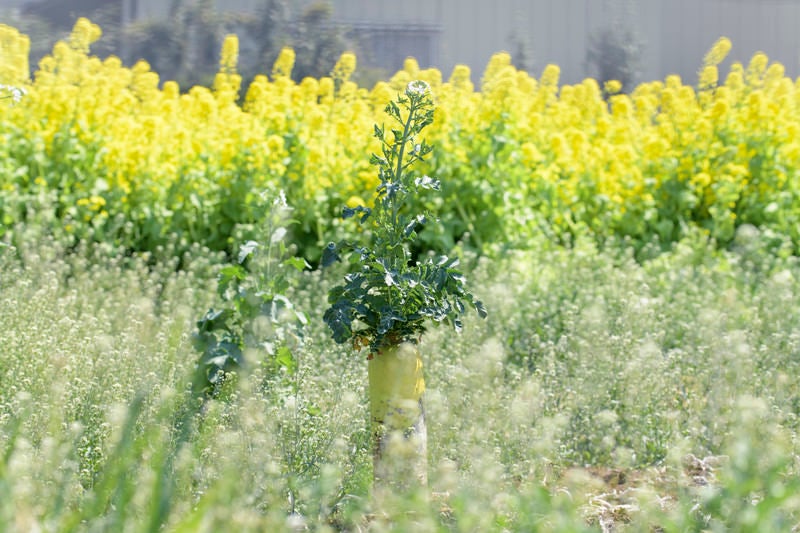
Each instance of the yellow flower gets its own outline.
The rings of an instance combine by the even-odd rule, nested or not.
[[[647,161],[654,162],[667,155],[670,146],[666,139],[659,135],[652,133],[646,137],[644,144],[644,156]]]
[[[768,63],[769,61],[767,55],[761,52],[757,52],[752,58],[748,66],[746,78],[748,84],[752,86],[759,86],[761,83],[766,72]]]
[[[723,36],[719,38],[705,56],[703,62],[704,66],[714,66],[719,65],[726,57],[732,48],[732,44],[729,38]]]
[[[30,41],[28,37],[22,34],[16,29],[0,23],[0,59],[0,84],[5,84],[17,87],[24,85],[29,80],[29,59]]]
[[[622,85],[620,81],[616,80],[610,80],[605,82],[604,89],[606,93],[610,94],[614,94],[619,93],[622,89]]]
[[[718,98],[714,103],[711,112],[711,116],[713,120],[718,121],[727,115],[730,107],[727,101]]]
[[[102,32],[99,26],[90,22],[88,19],[82,17],[77,19],[72,31],[70,38],[70,46],[75,50],[84,54],[88,54],[90,45],[98,40],[101,36]]]
[[[534,144],[529,142],[527,142],[522,144],[521,148],[523,165],[524,164],[527,166],[534,166],[544,159],[544,157]]]
[[[319,95],[323,99],[332,97],[334,90],[334,80],[329,77],[320,78],[318,87]]]
[[[359,196],[354,195],[349,197],[345,203],[347,207],[354,208],[360,206],[364,206],[366,205],[363,199]]]
[[[710,185],[712,180],[710,175],[706,172],[702,172],[693,176],[691,180],[690,180],[693,185],[698,188],[704,188]]]
[[[716,86],[718,82],[718,70],[716,66],[712,65],[706,65],[701,71],[699,78],[699,83],[700,87],[705,88]]]
[[[471,72],[469,67],[465,65],[456,65],[449,79],[449,83],[455,88],[462,91],[471,92],[474,90],[474,86],[471,80]]]
[[[317,96],[319,91],[319,84],[317,80],[313,78],[309,77],[305,77],[301,82],[299,87],[304,98],[304,100],[311,101],[316,101]]]
[[[541,77],[540,84],[544,86],[553,87],[557,87],[559,82],[560,74],[560,68],[556,65],[552,64],[548,64],[545,68]]]
[[[560,133],[554,133],[550,139],[550,148],[557,160],[562,161],[568,160],[572,154],[568,144],[565,139],[564,135]]]
[[[272,153],[278,153],[284,150],[284,140],[281,136],[275,135],[270,135],[267,140],[267,149]]]
[[[373,109],[382,111],[386,105],[386,104],[393,96],[392,88],[388,83],[380,81],[373,88],[369,96],[373,107]]]
[[[340,58],[336,64],[331,75],[336,80],[343,82],[348,81],[350,77],[356,69],[356,57],[354,53],[346,52],[340,56]]]
[[[284,77],[290,77],[295,61],[295,53],[293,49],[285,46],[280,52],[273,66],[272,74],[273,78]]]
[[[728,75],[725,82],[725,86],[729,88],[733,91],[736,91],[740,89],[744,86],[744,71],[743,67],[741,63],[736,62],[732,64]]]
[[[611,97],[612,113],[620,119],[625,119],[629,118],[632,112],[632,104],[630,99],[627,95],[621,94],[623,95],[616,95]]]
[[[404,70],[400,70],[391,77],[389,82],[390,86],[394,91],[398,92],[403,91],[410,81],[414,80],[414,77]]]
[[[671,74],[666,77],[665,84],[666,88],[671,89],[679,89],[682,85],[681,77],[675,74]]]
[[[404,61],[403,67],[403,71],[407,73],[411,78],[416,78],[418,75],[420,69],[419,65],[417,61],[414,57],[407,57]]]
[[[235,74],[238,62],[239,48],[238,36],[230,34],[225,37],[223,43],[220,58],[220,73],[231,74]]]
[[[481,82],[482,87],[492,83],[495,78],[502,72],[506,70],[511,64],[511,56],[506,52],[501,52],[493,55],[490,60],[484,72]]]

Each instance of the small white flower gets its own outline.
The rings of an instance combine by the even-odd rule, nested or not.
[[[27,92],[24,88],[17,87],[8,85],[0,84],[0,92],[10,93],[6,96],[1,97],[6,98],[11,97],[14,103],[18,103]]]
[[[281,189],[278,196],[274,201],[274,205],[281,207],[288,207],[287,198],[286,200],[285,192]]]
[[[428,83],[424,81],[420,80],[414,80],[408,84],[405,92],[407,96],[421,96],[430,91],[430,87]]]

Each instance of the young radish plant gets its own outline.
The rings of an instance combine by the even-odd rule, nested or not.
[[[413,80],[402,94],[384,110],[399,126],[396,130],[374,125],[374,135],[381,142],[382,155],[372,154],[371,163],[378,167],[379,180],[373,208],[362,206],[344,209],[343,218],[357,216],[366,229],[366,243],[347,242],[330,243],[323,252],[322,266],[343,260],[351,266],[342,283],[332,288],[328,296],[330,306],[323,317],[337,343],[352,343],[354,349],[368,348],[369,391],[373,441],[374,484],[392,488],[414,488],[408,481],[417,479],[416,487],[427,484],[426,433],[422,397],[425,386],[418,344],[428,324],[449,323],[459,332],[462,327],[461,316],[471,307],[482,317],[486,316],[485,307],[465,287],[466,280],[458,268],[458,259],[445,256],[414,261],[410,251],[417,238],[417,228],[426,223],[432,214],[412,212],[410,199],[424,191],[440,189],[438,179],[412,174],[411,167],[432,152],[432,147],[419,137],[422,130],[433,122],[434,106],[428,83]]]

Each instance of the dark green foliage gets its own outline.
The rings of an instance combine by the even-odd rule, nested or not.
[[[403,96],[389,103],[385,111],[401,127],[387,132],[386,127],[375,125],[374,134],[382,143],[382,155],[373,154],[370,162],[379,168],[380,183],[377,188],[374,211],[362,206],[344,209],[343,218],[360,215],[359,222],[369,230],[369,241],[364,247],[348,242],[332,243],[323,251],[322,265],[327,266],[346,257],[352,271],[345,276],[345,282],[330,290],[328,299],[331,306],[323,316],[337,343],[352,341],[355,347],[369,346],[372,352],[384,346],[417,339],[424,332],[427,321],[450,323],[459,332],[462,326],[461,317],[468,307],[473,307],[482,318],[486,316],[486,309],[465,287],[465,278],[457,268],[458,258],[438,257],[415,262],[410,251],[418,237],[416,229],[433,217],[428,213],[412,213],[409,208],[414,196],[424,190],[439,190],[439,181],[428,176],[415,177],[408,171],[412,165],[428,156],[434,149],[418,136],[433,120],[434,109],[428,86],[423,82],[411,82]]]

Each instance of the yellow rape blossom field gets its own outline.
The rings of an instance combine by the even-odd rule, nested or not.
[[[0,83],[28,91],[17,105],[0,105],[0,213],[4,232],[11,236],[19,225],[40,220],[68,238],[107,240],[138,251],[153,251],[177,234],[183,241],[228,251],[264,218],[263,192],[283,190],[297,217],[296,240],[307,257],[314,258],[333,234],[345,231],[338,219],[343,205],[369,204],[377,179],[367,156],[378,149],[370,134],[374,123],[385,123],[384,105],[415,78],[429,82],[436,99],[436,118],[426,140],[436,148],[423,171],[442,180],[443,191],[435,206],[442,218],[421,233],[425,245],[446,250],[460,243],[484,251],[505,247],[523,247],[533,233],[544,233],[558,242],[570,242],[577,233],[589,233],[602,243],[611,239],[628,239],[639,251],[651,242],[662,248],[699,229],[722,246],[731,241],[738,226],[746,224],[767,228],[794,249],[799,242],[800,86],[785,75],[784,67],[757,53],[747,66],[735,62],[724,78],[717,68],[732,46],[725,37],[719,40],[699,67],[698,83],[675,76],[629,88],[588,79],[576,85],[559,85],[559,67],[549,64],[538,78],[513,66],[509,54],[497,53],[488,64],[476,90],[468,67],[457,66],[448,78],[436,69],[421,69],[412,58],[391,79],[366,89],[351,81],[357,57],[344,53],[327,78],[292,81],[293,53],[285,48],[270,71],[251,79],[245,90],[237,69],[238,40],[228,35],[222,46],[219,70],[212,87],[183,88],[158,76],[144,61],[128,67],[114,56],[103,60],[91,55],[90,45],[102,35],[99,26],[80,18],[68,40],[57,44],[28,79],[28,38],[9,26],[0,26]]]

